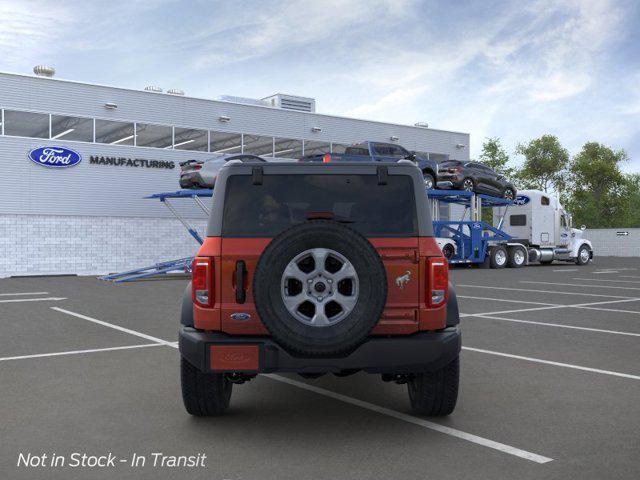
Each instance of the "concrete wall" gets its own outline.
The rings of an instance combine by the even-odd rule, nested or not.
[[[587,229],[584,234],[584,237],[592,242],[595,256],[640,257],[640,228],[622,228],[618,229]]]

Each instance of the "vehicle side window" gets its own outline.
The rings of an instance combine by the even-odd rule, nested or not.
[[[517,214],[515,215],[511,215],[510,218],[510,226],[526,226],[526,215],[524,214]]]
[[[550,201],[549,197],[543,196],[541,198],[541,205],[546,206],[550,205]]]
[[[409,155],[409,152],[400,146],[387,144],[374,144],[373,148],[376,155],[396,157],[397,158],[403,158]]]
[[[560,219],[561,227],[566,228],[567,226],[567,221],[565,216],[563,215],[561,215]]]

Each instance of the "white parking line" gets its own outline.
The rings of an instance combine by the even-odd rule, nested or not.
[[[456,284],[457,287],[479,288],[484,289],[491,289],[513,291],[544,293],[564,295],[584,296],[595,297],[600,297],[624,299],[639,299],[634,297],[590,293],[572,292],[563,292],[552,290],[540,290],[519,288],[505,287],[481,285],[460,284]],[[559,285],[565,285],[564,283]]]
[[[594,274],[608,274],[619,273],[619,271],[617,270],[608,270],[604,271],[596,271],[592,273]]]
[[[593,288],[611,288],[621,290],[640,290],[640,287],[626,287],[606,285],[598,285],[582,284],[564,283],[554,282],[532,281],[526,281],[522,280],[518,283],[535,284],[557,285],[564,286],[586,287]]]
[[[123,332],[161,344],[169,346],[174,346],[175,342],[169,342],[165,340],[133,330],[103,321],[84,315],[60,308],[56,307],[49,307],[53,310],[79,318]]]
[[[50,301],[58,301],[65,300],[68,298],[60,297],[46,297],[44,298],[31,298],[9,299],[4,299],[0,300],[0,303],[10,303],[27,302]]]
[[[26,359],[48,357],[71,355],[99,352],[133,349],[150,347],[163,346],[163,344],[157,343],[152,343],[150,344],[132,345],[126,346],[102,348],[95,349],[81,350],[57,352],[49,353],[26,355],[0,358],[0,362],[6,361]]]
[[[599,278],[595,279],[591,278],[572,277],[571,280],[588,281],[610,282],[621,283],[627,283],[636,284],[640,283],[640,281],[624,280],[603,279]]]
[[[22,292],[18,293],[0,293],[0,296],[14,296],[33,295],[47,295],[50,293],[48,292]]]
[[[463,350],[487,354],[516,359],[537,363],[584,371],[603,374],[613,376],[636,380],[640,380],[640,376],[618,372],[598,369],[571,364],[551,361],[530,357],[515,355],[501,352],[462,346]]]
[[[618,277],[623,278],[636,278],[636,279],[640,278],[640,276],[636,275],[621,275]]]
[[[542,464],[553,461],[553,459],[481,437],[472,434],[406,414],[338,393],[322,388],[275,374],[265,374],[264,377],[309,391],[327,397],[403,421],[442,433],[479,445],[496,450],[537,463]]]
[[[481,297],[462,295],[457,295],[457,298],[472,299],[492,301],[503,302],[515,303],[524,304],[540,305],[547,306],[558,306],[557,304],[538,302],[527,301],[496,298],[485,297]]]
[[[498,314],[528,312],[564,308],[591,308],[595,305],[602,305],[614,303],[623,303],[640,301],[640,298],[627,298],[620,300],[612,300],[577,304],[559,305],[561,304],[542,307],[498,311],[477,313],[460,313],[460,317],[477,316]],[[597,308],[597,310],[606,311],[618,312],[622,310],[602,308]]]
[[[579,269],[554,269],[553,272],[568,272],[579,271]]]
[[[538,325],[579,330],[587,331],[591,332],[613,334],[629,336],[640,337],[640,333],[625,332],[602,329],[584,327],[569,325],[551,323],[507,318],[490,315],[468,315],[468,317],[475,317],[503,321],[518,323]]]

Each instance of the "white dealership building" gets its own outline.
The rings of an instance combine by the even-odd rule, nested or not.
[[[316,113],[314,99],[278,94],[259,100],[228,97],[212,99],[190,97],[177,90],[163,91],[156,87],[135,90],[56,79],[49,68],[36,68],[37,76],[0,73],[0,195],[2,202],[0,213],[0,277],[43,274],[99,274],[123,270],[194,254],[197,244],[159,201],[143,198],[153,193],[179,190],[179,162],[191,159],[208,159],[223,153],[253,153],[258,155],[296,158],[304,154],[343,151],[346,145],[366,140],[393,142],[436,159],[469,159],[469,135],[464,133],[341,117]],[[195,227],[203,228],[204,219],[200,211],[186,200],[181,211]],[[57,156],[57,168],[46,163]]]

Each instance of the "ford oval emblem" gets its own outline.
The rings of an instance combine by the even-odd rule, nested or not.
[[[82,158],[80,154],[68,148],[53,146],[46,146],[33,149],[29,152],[28,157],[31,161],[39,165],[52,168],[65,168],[74,166],[81,162]]]
[[[238,313],[232,313],[230,316],[231,319],[237,321],[247,321],[251,319],[251,315],[248,313],[240,312],[236,312]]]
[[[527,205],[525,204],[529,203],[530,199],[528,196],[524,195],[517,195],[516,198],[513,203],[518,206]]]

